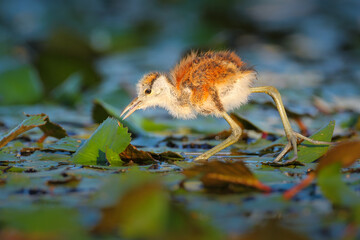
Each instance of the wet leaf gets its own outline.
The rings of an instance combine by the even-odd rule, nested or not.
[[[332,164],[340,163],[341,168],[342,167],[348,167],[352,165],[357,159],[360,159],[360,141],[345,141],[338,143],[327,152],[325,156],[324,156],[319,160],[319,164],[317,165],[316,172],[320,172],[323,168]]]
[[[131,144],[129,144],[125,150],[121,153],[120,152],[120,157],[124,162],[128,162],[132,161],[137,164],[144,165],[151,164],[155,162],[157,162],[156,161],[150,153],[145,151],[139,150],[134,146]]]
[[[253,130],[257,132],[264,132],[261,128],[257,126],[250,121],[243,117],[238,114],[234,113],[231,113],[230,115],[242,128],[243,129],[249,130]]]
[[[69,162],[70,156],[66,154],[52,153],[51,152],[35,151],[34,153],[29,156],[22,157],[22,159],[29,161],[34,161],[33,165],[35,165],[37,161],[46,161],[65,162]]]
[[[66,137],[62,138],[56,142],[47,146],[48,149],[55,150],[65,151],[74,152],[78,149],[81,144],[82,141],[78,139],[76,139],[69,137]]]
[[[321,190],[325,197],[329,199],[334,205],[346,207],[360,207],[360,197],[351,189],[345,183],[342,178],[341,169],[341,163],[337,162],[321,168],[317,175],[317,182]]]
[[[131,139],[127,129],[122,126],[118,121],[112,118],[108,118],[108,119],[104,121],[92,135],[74,154],[72,160],[74,163],[81,164],[109,165],[121,165],[122,161],[114,156],[119,154],[124,151],[129,144]]]
[[[0,162],[16,162],[21,160],[18,158],[13,154],[8,153],[0,152]]]
[[[81,178],[77,176],[72,174],[62,173],[59,177],[50,179],[46,183],[49,185],[54,185],[52,186],[61,185],[77,185],[81,180]]]
[[[14,139],[21,134],[33,128],[41,126],[46,124],[48,119],[47,115],[43,114],[39,114],[37,115],[28,115],[25,120],[22,121],[18,126],[13,129],[8,133],[0,138],[0,148],[4,147],[7,143]]]
[[[187,178],[200,177],[201,182],[203,183],[206,188],[227,188],[230,184],[241,185],[256,188],[263,191],[270,191],[271,189],[267,186],[261,183],[253,174],[242,161],[234,162],[231,163],[227,162],[216,161],[212,161],[201,165],[194,166],[188,169],[184,169],[183,173]]]
[[[326,196],[330,199],[332,199],[334,203],[344,203],[344,201],[352,201],[354,194],[342,181],[341,178],[340,169],[343,167],[348,167],[353,164],[356,160],[360,158],[360,141],[345,141],[338,144],[333,147],[320,159],[318,164],[314,172],[309,173],[307,177],[299,184],[287,191],[284,195],[285,199],[290,199],[301,190],[306,187],[318,176],[319,183]]]
[[[315,171],[317,174],[318,184],[323,194],[335,205],[351,208],[356,222],[360,225],[360,199],[359,195],[355,192],[343,181],[341,172],[341,168],[351,166],[356,160],[360,159],[360,141],[346,141],[340,143],[334,147],[330,149],[324,157],[320,159],[319,163]]]
[[[157,153],[150,153],[153,157],[160,161],[179,161],[184,160],[184,157],[181,155],[177,153],[170,151],[165,151],[167,152]]]
[[[316,160],[326,153],[329,147],[329,145],[319,145],[313,144],[307,141],[305,141],[298,145],[298,160],[299,162],[310,163]],[[310,138],[314,140],[330,142],[331,141],[335,125],[335,121],[331,121],[328,125],[318,131],[309,137]],[[293,153],[291,153],[289,157],[290,160],[293,157]]]
[[[120,117],[121,111],[113,105],[109,104],[104,101],[100,99],[95,99],[93,103],[92,113],[92,117],[95,123],[100,123],[109,117],[112,117],[116,119],[129,129],[130,132],[136,136],[145,134],[144,131],[135,124],[128,120],[122,120]]]
[[[39,126],[40,130],[44,133],[44,136],[38,141],[41,142],[45,139],[45,138],[49,136],[54,137],[60,139],[65,137],[68,136],[68,135],[65,129],[63,128],[58,124],[51,122],[48,116],[47,115],[45,119],[46,123],[47,124]],[[31,116],[30,114],[29,116]]]

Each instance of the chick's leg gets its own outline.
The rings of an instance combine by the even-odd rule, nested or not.
[[[218,152],[227,147],[238,141],[242,133],[242,131],[239,125],[225,112],[223,112],[222,115],[226,121],[227,121],[231,128],[232,132],[230,136],[225,140],[221,143],[206,152],[195,158],[195,161],[204,161]]]
[[[292,129],[285,110],[280,94],[276,88],[271,86],[265,86],[263,87],[257,87],[251,88],[251,92],[254,93],[265,93],[272,97],[276,105],[276,106],[281,118],[285,132],[289,142],[288,143],[280,154],[275,158],[274,162],[277,162],[281,160],[285,155],[292,148],[294,152],[294,157],[290,160],[288,161],[295,161],[297,158],[297,139],[305,140],[309,141],[314,144],[324,144],[328,145],[333,143],[330,142],[316,141],[308,138],[300,134],[293,131]]]

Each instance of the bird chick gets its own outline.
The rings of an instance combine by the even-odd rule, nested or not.
[[[120,115],[125,119],[138,109],[144,109],[157,106],[167,109],[174,117],[187,119],[194,118],[199,114],[204,115],[212,115],[216,117],[223,117],[230,125],[232,132],[229,138],[213,148],[197,157],[195,161],[206,160],[216,153],[238,141],[242,132],[240,126],[226,113],[246,103],[250,94],[262,92],[266,93],[272,97],[275,102],[284,126],[285,133],[289,141],[283,150],[274,161],[279,162],[289,150],[294,149],[294,157],[291,161],[297,160],[297,139],[308,140],[316,144],[330,144],[326,142],[315,141],[293,131],[288,120],[279,92],[273,87],[250,87],[256,78],[256,71],[241,60],[234,52],[226,51],[200,53],[192,52],[178,63],[169,74],[164,73],[154,72],[147,74],[141,79],[137,85],[138,97],[133,100],[124,110]]]

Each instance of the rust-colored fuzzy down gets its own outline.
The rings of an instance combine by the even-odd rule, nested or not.
[[[216,90],[219,85],[230,84],[240,78],[240,75],[248,73],[249,69],[245,64],[234,52],[226,51],[222,51],[218,52],[212,52],[200,53],[200,54],[193,52],[188,55],[173,69],[171,73],[177,90],[180,91],[188,87],[191,91],[190,101],[194,104],[200,104],[204,102],[211,96],[214,100],[218,98]],[[221,108],[221,103],[218,103],[219,107]]]
[[[147,74],[144,79],[143,82],[145,84],[151,87],[153,84],[153,82],[161,75],[157,72],[154,72]]]

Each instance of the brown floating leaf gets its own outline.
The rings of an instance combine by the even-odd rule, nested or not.
[[[179,161],[184,159],[184,157],[177,153],[170,151],[165,151],[167,152],[157,153],[150,153],[154,158],[160,161]]]
[[[232,162],[211,161],[206,163],[202,165],[198,165],[184,170],[183,172],[188,178],[192,178],[197,176],[201,176],[200,180],[201,180],[205,187],[209,188],[214,187],[221,188],[225,188],[232,184],[247,186],[256,188],[263,191],[270,192],[271,188],[263,184],[257,179],[255,177],[242,161]]]
[[[242,129],[253,130],[257,132],[264,132],[264,131],[254,124],[248,120],[240,116],[239,114],[231,113],[230,115],[232,119],[238,123],[240,125]]]
[[[149,152],[139,150],[131,144],[129,144],[125,150],[121,153],[120,154],[121,161],[128,162],[132,161],[138,164],[151,164],[155,162],[157,162],[156,161]]]
[[[283,195],[285,199],[290,199],[294,196],[300,191],[304,188],[311,184],[314,179],[318,176],[321,170],[333,164],[340,163],[342,167],[348,167],[352,165],[356,160],[360,158],[360,141],[345,141],[339,143],[330,149],[319,161],[317,167],[314,172],[309,173],[307,177],[301,182],[299,184],[288,190]]]
[[[46,182],[49,185],[56,185],[73,184],[77,184],[81,181],[81,177],[76,176],[71,174],[65,173],[63,173],[62,176],[62,178],[56,179],[51,179]]]
[[[40,130],[44,133],[43,137],[37,142],[42,142],[46,139],[45,138],[49,136],[54,137],[58,139],[64,138],[64,137],[68,136],[68,135],[65,129],[63,128],[58,124],[51,122],[48,116],[44,114],[45,116],[44,120],[47,122],[43,125],[39,126]],[[30,116],[32,115],[28,115],[26,116]]]
[[[39,114],[35,115],[27,115],[27,118],[21,122],[21,123],[0,139],[0,148],[1,148],[21,134],[33,128],[38,127],[44,125],[47,121],[46,122],[47,115],[43,114]]]
[[[43,137],[40,138],[38,142],[42,142],[47,138],[45,137],[51,136],[57,138],[62,138],[66,136],[67,136],[67,134],[65,130],[59,125],[51,122],[46,114],[42,113],[40,114],[30,115],[26,115],[27,118],[7,134],[0,139],[0,148],[4,146],[9,142],[14,139],[21,134],[33,128],[38,127],[39,127],[44,134]]]
[[[179,154],[174,152],[168,151],[161,153],[156,153],[139,150],[134,146],[130,144],[129,144],[127,148],[121,153],[120,152],[120,157],[122,161],[127,162],[133,161],[134,163],[142,165],[147,164],[152,164],[156,162],[157,161],[179,161],[185,159]]]
[[[324,156],[320,159],[316,169],[315,172],[318,172],[323,168],[331,164],[335,163],[340,162],[342,167],[348,167],[352,165],[356,160],[360,158],[360,140],[356,140],[358,141],[344,141],[337,144],[328,151],[325,156]]]

